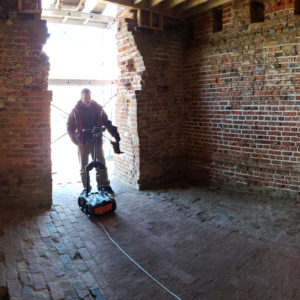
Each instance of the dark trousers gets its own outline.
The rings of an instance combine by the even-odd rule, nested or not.
[[[85,170],[85,166],[88,164],[89,160],[89,155],[91,155],[93,160],[94,158],[94,147],[93,143],[88,143],[78,146],[78,155],[80,166],[80,172],[82,183],[84,188],[86,188],[86,183],[87,175]],[[102,163],[106,167],[102,170],[96,168],[96,178],[98,186],[98,188],[102,185],[103,187],[107,187],[110,186],[104,155],[103,150],[101,145],[99,145],[97,150],[96,153],[96,159]]]

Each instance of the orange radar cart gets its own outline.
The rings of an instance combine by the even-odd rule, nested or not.
[[[111,212],[115,211],[117,207],[116,201],[113,197],[108,194],[104,192],[102,184],[101,183],[101,188],[96,192],[88,192],[88,188],[80,194],[78,198],[78,204],[81,209],[86,213],[88,217],[92,217],[102,215]],[[92,129],[82,129],[86,132],[90,132],[93,134],[94,150],[94,160],[88,164],[85,168],[87,175],[87,187],[91,186],[90,185],[90,177],[89,172],[94,168],[98,168],[102,170],[106,167],[102,163],[96,160],[96,150],[98,146],[98,141],[102,133],[105,129],[102,127],[95,127]],[[113,146],[114,152],[118,154],[122,154],[119,147],[119,142],[110,141]]]

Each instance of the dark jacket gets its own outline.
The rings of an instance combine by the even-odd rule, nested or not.
[[[112,125],[101,105],[93,100],[89,106],[85,106],[83,102],[80,99],[70,114],[67,123],[67,130],[70,137],[73,142],[77,145],[84,144],[92,139],[92,133],[83,132],[83,129],[93,129],[94,126],[99,127],[104,126],[109,132],[116,140],[116,141],[120,141],[120,137],[116,127]],[[100,142],[101,144],[102,139],[101,137]]]

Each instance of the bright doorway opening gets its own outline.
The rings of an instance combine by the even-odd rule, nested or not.
[[[43,49],[47,53],[50,62],[49,83],[48,89],[53,92],[53,99],[51,105],[51,139],[53,186],[71,184],[80,184],[79,166],[77,152],[77,148],[71,141],[68,135],[66,126],[68,115],[79,100],[82,88],[90,88],[93,99],[103,106],[110,120],[115,124],[115,98],[117,90],[116,81],[118,77],[117,54],[115,35],[115,27],[108,29],[68,24],[57,24],[48,23],[48,31],[50,36]],[[112,137],[106,131],[104,134],[107,138],[103,138],[103,146],[110,179],[114,178],[113,155],[113,150],[108,139]],[[95,176],[92,172],[91,177],[92,187],[96,189]]]

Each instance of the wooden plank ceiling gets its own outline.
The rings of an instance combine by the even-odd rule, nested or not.
[[[124,7],[139,9],[144,9],[163,14],[167,16],[172,17],[179,19],[183,19],[202,12],[215,8],[227,3],[232,2],[232,0],[53,0],[52,8],[61,9],[66,9],[78,11],[82,11],[85,7],[89,6],[90,8],[89,13],[102,14],[102,13],[106,6],[109,3]]]
[[[101,0],[101,2],[106,2],[115,3],[119,5],[124,6],[135,8],[139,8],[146,9],[156,12],[164,14],[164,15],[183,19],[202,12],[221,6],[225,4],[234,1],[232,0],[105,0]]]
[[[110,28],[115,21],[115,16],[109,16],[105,15],[104,11],[107,6],[107,2],[100,1],[96,0],[55,0],[47,2],[50,4],[43,6],[42,13],[42,19],[46,20],[48,23],[67,24],[80,25],[104,28]]]

